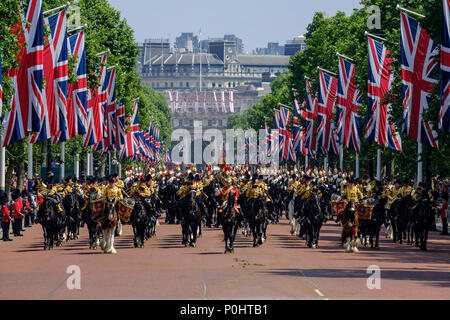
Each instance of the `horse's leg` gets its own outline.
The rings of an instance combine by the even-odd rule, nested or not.
[[[49,250],[49,242],[47,228],[43,226],[44,240],[44,250]]]
[[[223,225],[224,238],[225,246],[225,253],[224,251],[225,255],[228,251],[229,252],[228,242],[229,238],[229,233],[228,226],[224,224]]]

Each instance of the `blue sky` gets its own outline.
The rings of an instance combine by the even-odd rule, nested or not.
[[[136,41],[141,42],[147,38],[170,38],[171,44],[183,32],[193,32],[197,34],[202,29],[202,40],[211,37],[221,37],[225,34],[235,34],[244,41],[244,51],[251,51],[258,47],[265,47],[268,42],[278,42],[282,44],[298,35],[305,33],[307,27],[316,11],[322,11],[332,16],[339,10],[350,14],[354,8],[360,8],[360,0],[229,0],[225,1],[209,0],[171,0],[167,1],[159,0],[109,0],[110,4],[121,12],[135,32]]]

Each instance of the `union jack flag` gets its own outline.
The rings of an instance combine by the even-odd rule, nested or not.
[[[102,101],[106,101],[106,89],[104,84],[106,76],[106,70],[107,56],[106,54],[101,57],[101,66],[99,79],[100,87],[96,89],[93,93],[91,89],[88,90],[88,127],[86,135],[84,137],[84,147],[98,145],[103,139],[103,135],[104,115],[102,111],[103,107]]]
[[[118,151],[122,145],[125,143],[126,134],[125,117],[125,106],[124,101],[125,100],[121,99],[119,105],[117,106],[116,113],[116,122],[115,127],[116,131],[115,136],[116,134],[115,147]]]
[[[28,0],[25,10],[25,15],[21,17],[21,22],[12,28],[12,32],[17,36],[17,40],[23,47],[19,55],[19,69],[9,70],[8,74],[11,78],[15,91],[11,104],[11,110],[7,112],[3,121],[2,144],[5,146],[21,140],[31,132],[39,132],[41,128],[41,120],[44,116],[46,109],[45,93],[43,89],[43,77],[44,67],[43,63],[44,37],[44,31],[42,7],[42,0]]]
[[[133,114],[130,121],[130,126],[128,126],[128,130],[131,132],[137,132],[139,131],[139,127],[138,108],[138,103],[139,99],[135,99],[134,101]]]
[[[85,32],[81,30],[81,32],[70,37],[69,38],[69,44],[70,54],[76,58],[74,73],[77,77],[77,81],[73,84],[69,84],[68,92],[69,102],[68,100],[69,109],[67,114],[68,118],[68,140],[78,135],[86,135],[88,118],[87,113],[87,92],[86,61],[85,38]]]
[[[279,112],[277,113],[278,121],[277,120],[278,125],[280,141],[280,148],[279,146],[280,157],[285,160],[291,159],[293,162],[296,159],[294,150],[293,149],[293,134],[288,131],[288,125],[291,113],[285,106],[281,106]]]
[[[318,102],[317,97],[314,97],[312,93],[311,83],[308,81],[306,81],[306,93],[305,110],[302,111],[301,115],[306,121],[304,134],[305,144],[305,148],[309,149],[309,154],[316,154],[316,145],[317,147],[316,140],[317,138],[314,123],[317,117],[318,111]]]
[[[68,88],[68,49],[66,19],[66,12],[64,10],[44,19],[44,26],[50,27],[50,34],[47,39],[47,43],[44,48],[44,74],[46,82],[46,108],[41,119],[41,131],[33,135],[30,143],[33,143],[53,138],[52,143],[63,142],[67,140],[67,130],[68,104],[67,100]]]
[[[123,144],[120,148],[120,152],[119,159],[122,160],[126,158],[131,158],[137,153],[138,147],[138,142],[136,136],[134,132],[127,132],[126,135],[125,144]]]
[[[321,71],[319,73],[319,90],[318,101],[317,105],[318,109],[317,115],[318,115],[317,141],[317,145],[314,149],[319,151],[325,155],[327,154],[330,147],[330,140],[332,135],[331,128],[333,113],[334,101],[336,96],[337,86],[337,79],[325,72]]]
[[[365,138],[384,146],[388,146],[393,149],[398,151],[402,151],[401,142],[401,138],[399,134],[395,132],[392,124],[389,119],[389,112],[392,105],[383,103],[385,96],[391,89],[393,81],[392,67],[391,66],[393,59],[389,57],[390,53],[388,49],[381,43],[369,37],[368,39],[369,57],[368,92],[367,124],[365,132]],[[390,145],[390,141],[395,143]]]
[[[450,132],[450,64],[450,0],[443,0],[443,25],[442,34],[441,57],[441,107],[439,121],[439,128],[445,132]]]
[[[362,99],[361,93],[356,87],[355,77],[356,75],[356,70],[355,65],[340,57],[339,62],[339,74],[337,100],[337,127],[339,138],[339,142],[346,147],[359,153],[360,149],[360,133],[361,129],[359,117],[357,113],[361,105]]]
[[[331,126],[331,130],[330,143],[328,151],[332,153],[333,154],[338,155],[340,151],[340,147],[338,135],[336,128],[335,123],[332,123]]]
[[[92,150],[94,151],[98,150],[103,152],[109,147],[110,143],[110,138],[108,135],[108,100],[109,90],[112,85],[112,72],[107,70],[106,65],[106,57],[103,65],[103,58],[102,61],[102,65],[100,83],[101,85],[98,90],[99,90],[97,98],[98,107],[100,111],[100,115],[102,132],[102,139],[98,143],[93,146]]]
[[[54,142],[63,142],[68,140],[67,131],[67,117],[69,110],[67,101],[68,89],[68,48],[66,18],[66,11],[64,10],[49,17],[44,20],[45,24],[49,26],[51,32],[49,39],[50,45],[46,46],[44,50],[44,72],[47,84],[46,91],[48,115],[50,119],[50,124],[51,136],[55,138]],[[57,122],[52,121],[52,117],[51,110],[56,110]],[[52,66],[51,72],[47,74],[47,64]],[[56,134],[53,134],[53,125],[56,124]],[[52,63],[50,64],[50,58]]]
[[[429,100],[437,82],[436,77],[438,63],[436,59],[438,49],[425,30],[421,28],[417,20],[401,12],[401,54],[402,73],[403,93],[403,128],[407,133],[409,137],[416,141],[434,148],[439,147],[436,138],[437,134],[432,128],[430,123],[423,121],[423,112],[429,108]]]
[[[108,84],[107,95],[107,121],[105,125],[107,132],[107,137],[103,139],[103,144],[104,151],[113,151],[115,148],[117,138],[115,134],[116,130],[116,78],[116,69],[111,69],[113,70],[107,71],[107,80]]]
[[[301,129],[299,116],[301,113],[300,105],[299,103],[297,90],[293,89],[294,99],[294,103],[293,124],[293,149],[295,153],[300,153],[301,151],[302,137],[302,133]]]

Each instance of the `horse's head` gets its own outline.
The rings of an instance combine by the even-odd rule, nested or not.
[[[344,212],[346,222],[350,225],[348,226],[351,227],[354,225],[355,221],[356,209],[356,205],[354,200],[350,200],[350,201],[347,205],[347,207],[345,211]]]

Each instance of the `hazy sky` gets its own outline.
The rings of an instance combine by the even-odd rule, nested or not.
[[[331,16],[339,10],[350,14],[354,8],[360,8],[360,0],[229,0],[223,1],[207,0],[109,0],[110,4],[121,12],[135,32],[135,37],[138,42],[142,42],[147,38],[169,38],[172,46],[176,37],[183,32],[192,32],[197,35],[202,28],[202,39],[221,37],[225,34],[235,34],[244,41],[244,51],[251,51],[256,48],[266,47],[267,42],[278,42],[282,45],[288,40],[306,32],[307,25],[311,22],[314,12],[319,11],[325,12]]]

